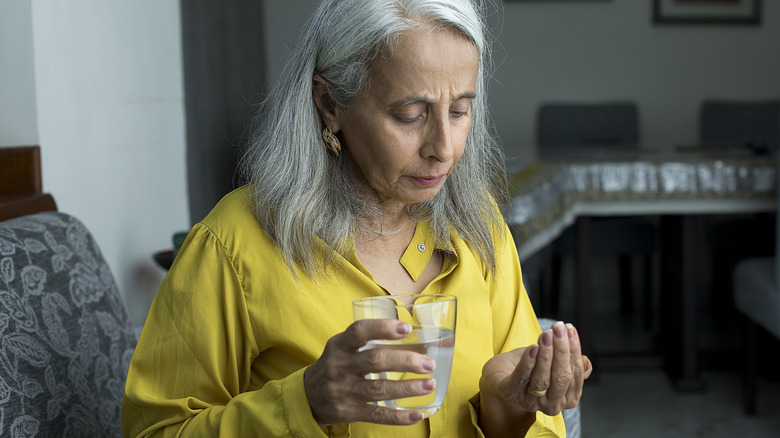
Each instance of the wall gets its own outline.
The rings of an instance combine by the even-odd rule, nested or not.
[[[38,141],[34,73],[32,22],[32,10],[30,1],[0,2],[0,146],[35,145]]]
[[[289,0],[285,1],[263,0],[263,17],[264,41],[266,60],[267,83],[271,83],[276,80],[281,72],[285,60],[297,38],[299,29],[319,2],[315,0]]]
[[[97,239],[124,295],[132,316],[138,323],[144,319],[151,299],[164,273],[152,260],[152,252],[170,247],[172,232],[189,227],[185,169],[185,140],[179,14],[179,2],[150,0],[98,2],[87,0],[56,2],[32,0],[32,12],[38,133],[42,150],[44,189],[54,195],[60,209],[81,219]]]
[[[249,137],[250,125],[256,110],[256,105],[261,101],[265,74],[262,42],[264,30],[258,23],[262,16],[262,4],[256,0],[232,0],[228,2],[216,2],[212,0],[186,0],[181,3],[181,18],[187,145],[187,164],[190,217],[193,223],[203,218],[223,196],[242,183],[235,168]]]
[[[701,101],[708,98],[728,98],[751,99],[780,98],[780,34],[780,3],[764,1],[763,25],[758,27],[677,25],[660,27],[652,25],[650,1],[615,0],[606,2],[505,2],[505,18],[496,53],[497,62],[506,57],[495,75],[497,82],[491,90],[491,100],[500,135],[509,154],[523,160],[534,159],[535,110],[542,101],[557,100],[634,99],[640,106],[641,142],[644,146],[668,149],[675,145],[696,143],[698,138],[698,111]]]
[[[510,158],[521,163],[535,159],[535,112],[540,103],[552,100],[588,101],[593,100],[634,99],[640,105],[641,141],[645,147],[670,148],[678,144],[688,144],[697,142],[698,105],[705,98],[736,98],[747,99],[780,98],[780,3],[764,0],[763,24],[759,27],[677,25],[661,27],[652,25],[650,1],[622,0],[600,1],[496,1],[498,11],[488,19],[498,36],[494,49],[494,59],[497,67],[490,91],[490,98],[498,133]],[[296,35],[296,30],[315,0],[301,0],[281,2],[265,0],[269,78],[277,77],[289,44]]]

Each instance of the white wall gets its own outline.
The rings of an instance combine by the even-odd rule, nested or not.
[[[497,68],[490,92],[490,99],[498,132],[509,157],[525,162],[535,159],[535,120],[538,104],[550,100],[594,100],[633,99],[640,105],[641,141],[645,147],[671,148],[675,145],[695,143],[697,139],[698,106],[705,98],[734,98],[747,99],[780,98],[780,1],[763,1],[763,24],[759,27],[681,25],[660,27],[652,24],[651,1],[630,0],[591,1],[495,1],[501,11],[489,19],[500,31],[493,55]],[[316,4],[316,0],[292,0],[283,2],[264,0],[266,10],[267,48],[270,78],[277,77],[289,44],[307,11]],[[503,26],[497,25],[498,17],[503,17]]]
[[[98,241],[124,295],[131,314],[137,322],[142,321],[163,274],[151,258],[155,251],[171,247],[171,233],[189,227],[185,171],[185,137],[179,13],[179,2],[154,0],[112,1],[72,0],[61,2],[32,0],[32,13],[39,142],[42,149],[44,189],[54,195],[60,211],[70,213],[84,222]]]
[[[35,145],[38,141],[33,52],[32,18],[31,3],[26,0],[0,2],[0,146]]]

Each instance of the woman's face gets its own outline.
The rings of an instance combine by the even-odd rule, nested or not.
[[[476,83],[479,66],[477,49],[460,34],[450,30],[434,31],[417,30],[406,33],[398,41],[392,56],[381,56],[373,63],[368,89],[348,108],[336,107],[333,111],[344,149],[351,157],[358,174],[386,206],[404,206],[429,200],[437,194],[463,153],[471,121],[471,102],[476,93]]]

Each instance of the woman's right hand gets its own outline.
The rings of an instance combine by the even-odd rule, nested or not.
[[[423,417],[419,411],[403,411],[374,405],[369,402],[424,395],[430,393],[436,386],[432,378],[400,381],[384,380],[369,380],[365,378],[366,374],[392,371],[429,374],[435,366],[434,361],[422,354],[406,350],[383,348],[360,350],[368,341],[377,339],[398,340],[410,335],[412,328],[408,323],[391,319],[368,319],[354,322],[344,331],[329,339],[320,358],[304,372],[304,386],[314,418],[321,427],[338,423],[366,422],[395,425],[409,425],[420,421]]]

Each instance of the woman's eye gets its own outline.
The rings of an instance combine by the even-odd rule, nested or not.
[[[450,114],[454,117],[460,117],[467,116],[469,113],[470,105],[457,105],[450,108]]]
[[[469,114],[469,110],[467,109],[463,109],[465,110],[451,110],[450,113],[452,117],[457,118],[467,117]]]
[[[399,115],[397,116],[396,116],[399,121],[403,123],[413,123],[418,121],[422,119],[422,115],[408,116]]]

